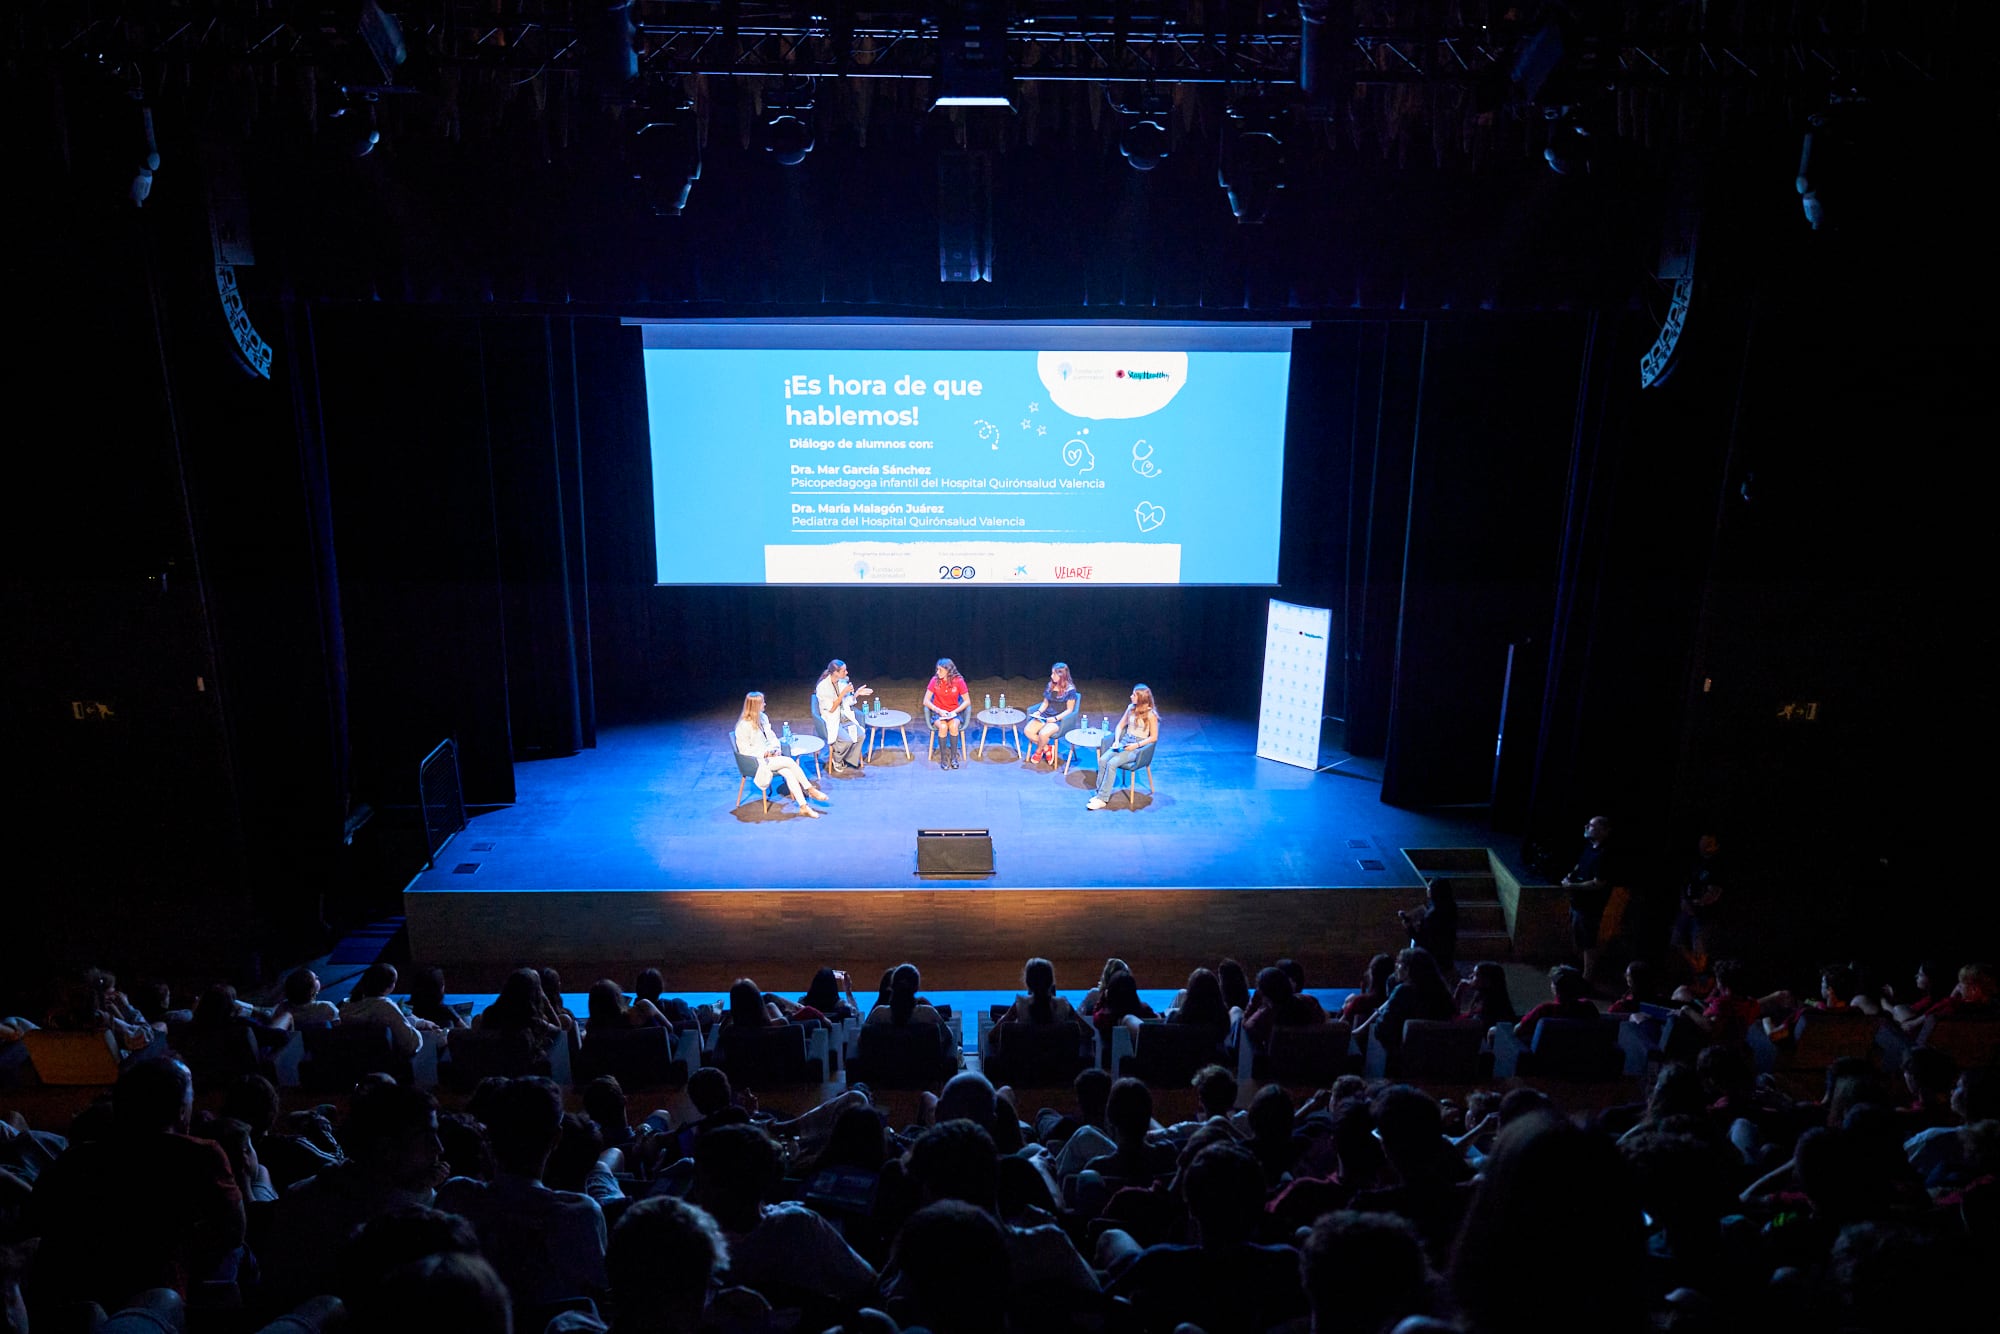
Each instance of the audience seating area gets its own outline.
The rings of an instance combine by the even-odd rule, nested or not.
[[[296,976],[271,1008],[211,987],[190,1012],[155,992],[148,1012],[95,972],[38,1020],[0,1018],[0,1079],[97,1097],[58,1125],[11,1113],[0,1128],[0,1283],[14,1331],[353,1331],[954,1334],[1228,1334],[1527,1330],[1880,1331],[1926,1328],[1970,1307],[1980,1266],[2000,1253],[2000,1026],[1991,969],[1968,964],[1953,991],[1898,1004],[1886,987],[1801,1004],[1786,990],[1743,996],[1741,965],[1723,963],[1673,996],[1579,1001],[1574,969],[1552,972],[1553,1010],[1494,1022],[1456,995],[1459,1017],[1409,1018],[1381,1041],[1409,997],[1308,989],[1289,959],[1261,972],[1221,1022],[1196,1022],[1207,984],[1145,992],[1115,959],[1088,993],[1043,991],[1007,1005],[933,1003],[907,964],[865,1005],[817,980],[797,1001],[740,979],[726,997],[620,993],[612,982],[566,999],[554,974],[521,969],[499,995],[469,1005],[388,995],[395,971],[377,964],[338,1010]],[[1397,978],[1429,968],[1408,950]]]

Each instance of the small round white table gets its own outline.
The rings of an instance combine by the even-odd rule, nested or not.
[[[781,744],[785,752],[797,760],[802,761],[810,757],[813,761],[815,776],[820,776],[821,770],[819,756],[826,746],[825,741],[816,735],[796,735]]]
[[[869,729],[868,740],[868,754],[871,758],[887,730],[893,729],[898,731],[906,758],[913,758],[908,743],[907,728],[913,717],[903,710],[886,709],[859,715]]]
[[[1079,748],[1087,748],[1096,754],[1111,733],[1110,729],[1101,727],[1079,728],[1072,729],[1064,734],[1064,740],[1069,744],[1070,750],[1069,754],[1065,759],[1062,773],[1067,774]]]
[[[1022,710],[1009,707],[984,710],[976,714],[976,720],[983,726],[977,753],[982,759],[989,730],[996,729],[1003,731],[1003,739],[1011,735],[1017,759],[1022,753],[1022,743],[1019,728],[1028,715]]]

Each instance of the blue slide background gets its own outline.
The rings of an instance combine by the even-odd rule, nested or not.
[[[1038,350],[1119,345],[1122,329],[1039,328],[1000,332],[1019,348],[645,347],[644,356],[653,459],[658,579],[663,584],[763,584],[765,544],[868,540],[1179,542],[1182,583],[1269,584],[1276,583],[1289,350],[1199,351],[1218,340],[1214,332],[1175,343],[1172,330],[1150,329],[1130,342],[1154,348],[1191,347],[1186,384],[1162,410],[1138,418],[1099,420],[1074,417],[1055,407],[1037,372]],[[908,494],[915,483],[884,476],[877,492],[793,492],[792,467],[821,464],[929,464],[935,475],[1103,479],[1104,490]],[[1025,527],[862,532],[792,527],[792,504],[875,500],[941,503],[947,514],[1017,514]],[[876,380],[982,381],[979,397],[818,395],[787,397],[786,382],[793,376]],[[786,409],[821,405],[919,411],[918,426],[801,426],[787,422]],[[931,440],[932,449],[800,450],[789,447],[793,437]],[[1167,520],[1151,533],[1140,533],[1132,511],[1143,500],[1165,508]],[[1088,445],[1094,467],[1064,465],[1064,447],[1077,439]],[[1134,445],[1142,439],[1156,476],[1134,471]],[[922,331],[926,342],[950,338],[949,329]],[[983,326],[978,341],[995,342],[995,326]],[[779,336],[798,339],[800,327],[787,325]]]

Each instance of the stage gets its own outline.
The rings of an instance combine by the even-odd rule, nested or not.
[[[1253,964],[1288,953],[1323,971],[1401,942],[1394,910],[1421,900],[1424,869],[1479,861],[1493,840],[1476,811],[1433,816],[1383,806],[1368,771],[1315,773],[1255,757],[1255,719],[1164,708],[1153,792],[1091,812],[1089,755],[1068,770],[1025,765],[997,730],[980,755],[975,724],[963,767],[951,771],[928,760],[921,724],[911,725],[908,757],[894,731],[881,738],[865,777],[822,779],[834,805],[819,821],[796,815],[789,801],[765,811],[753,786],[734,804],[741,778],[728,742],[735,708],[603,732],[594,751],[517,765],[517,804],[475,816],[404,893],[414,961],[446,965],[456,988],[487,983],[522,962],[626,975],[648,962],[662,967],[676,986],[723,985],[744,966],[799,968],[826,961],[864,973],[912,957],[944,986],[1007,985],[1031,952],[1077,969],[1115,953],[1166,973],[1231,952]],[[916,830],[942,827],[990,830],[996,871],[975,880],[934,880],[916,875]],[[803,684],[770,692],[772,717],[809,736]],[[917,714],[915,681],[881,686],[886,704]],[[974,682],[975,698],[1004,686],[1016,702],[1028,697],[1028,681]],[[1085,700],[1119,698],[1101,682]]]

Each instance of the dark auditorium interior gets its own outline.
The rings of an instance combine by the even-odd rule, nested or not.
[[[901,1334],[1904,1333],[1964,1318],[2000,1255],[2000,910],[1972,837],[1994,725],[1968,682],[1988,513],[1975,477],[1989,236],[1975,166],[1994,160],[1994,8],[1969,0],[889,0],[19,0],[0,27],[14,175],[14,511],[3,591],[15,850],[0,927],[0,1334]],[[679,347],[1044,351],[1067,329],[1082,347],[1211,347],[1250,334],[1289,348],[1282,390],[1200,437],[1216,457],[1270,457],[1269,502],[1173,536],[1183,578],[1068,586],[1090,566],[939,567],[939,578],[788,579],[765,532],[807,509],[775,401],[672,375]],[[1272,753],[1275,625],[1298,608],[1324,619],[1302,759]],[[672,573],[724,533],[770,565],[739,580]],[[1275,552],[1268,578],[1205,578],[1194,551]],[[741,423],[739,435],[670,434],[667,393]],[[675,487],[693,450],[741,465],[740,485]]]

